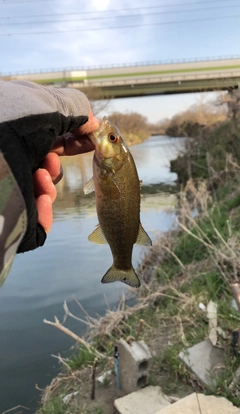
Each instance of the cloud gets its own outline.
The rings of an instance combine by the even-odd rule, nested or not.
[[[58,19],[54,25],[55,30],[64,30],[68,31],[54,36],[48,45],[48,48],[55,51],[62,59],[62,64],[69,67],[74,66],[97,66],[115,63],[116,64],[122,64],[139,60],[139,42],[143,44],[144,40],[144,30],[141,29],[140,22],[144,16],[137,19],[139,26],[129,31],[118,27],[126,24],[127,18],[118,19],[115,13],[101,14],[107,19],[101,19],[89,21],[89,14],[85,14],[87,9],[83,9],[83,14],[79,16],[79,21],[69,21],[61,23],[62,17]],[[114,9],[111,5],[109,0],[106,0],[99,3],[95,0],[91,0],[89,10],[97,10],[105,11]],[[60,0],[61,12],[64,10],[69,10],[69,5]],[[77,10],[76,1],[72,0],[70,9]],[[117,28],[110,32],[107,30],[109,26]],[[101,27],[104,30],[94,30]],[[78,32],[73,30],[79,29]],[[122,8],[125,2],[121,5]],[[82,30],[87,28],[87,31]]]
[[[133,3],[128,0],[122,0],[117,4],[112,0],[88,0],[88,2],[79,2],[79,0],[52,0],[50,1],[5,4],[1,4],[0,33],[12,34],[9,36],[0,36],[1,62],[1,70],[5,72],[9,71],[34,70],[53,68],[63,68],[90,66],[134,64],[136,62],[153,62],[188,58],[234,54],[238,54],[238,46],[235,40],[240,33],[240,28],[236,19],[231,19],[231,26],[227,32],[222,30],[222,20],[194,23],[194,19],[204,16],[214,16],[214,11],[198,12],[187,12],[193,5],[182,7],[175,4],[181,4],[181,0],[159,0],[157,9],[154,0],[144,4],[139,0]],[[190,21],[184,24],[164,24],[168,21],[181,20],[185,19]],[[157,14],[157,11],[174,11],[170,14]],[[218,13],[225,15],[227,9],[218,9]],[[37,32],[44,32],[49,34],[31,34]],[[134,17],[129,17],[130,13],[139,15]],[[209,8],[208,4],[200,7]],[[137,27],[120,27],[133,25]],[[155,25],[158,21],[162,25]],[[228,12],[234,14],[234,10]]]
[[[91,0],[90,3],[90,9],[93,9],[91,8],[98,10],[106,10],[108,9],[110,4],[110,0],[100,0],[102,1],[96,0]]]

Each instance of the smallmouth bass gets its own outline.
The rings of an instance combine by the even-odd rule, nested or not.
[[[100,244],[108,243],[112,252],[113,260],[113,264],[102,278],[102,283],[108,283],[116,281],[121,281],[133,287],[139,287],[140,283],[139,279],[134,270],[131,262],[134,243],[148,246],[152,245],[151,240],[143,228],[140,221],[140,183],[136,167],[132,156],[118,128],[105,117],[104,117],[99,129],[89,136],[95,147],[95,151],[93,161],[93,178],[88,182],[84,188],[84,193],[87,194],[95,190],[96,206],[99,223],[88,238],[92,242]]]

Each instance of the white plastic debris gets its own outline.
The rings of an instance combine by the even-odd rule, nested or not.
[[[235,299],[232,299],[230,302],[230,306],[234,309],[238,311],[238,307]]]
[[[224,339],[227,339],[229,337],[227,333],[220,327],[218,325],[217,329],[217,333]]]
[[[209,320],[209,338],[213,346],[215,346],[217,343],[217,304],[212,301],[210,301],[207,306],[207,316]]]
[[[204,311],[206,310],[206,306],[201,302],[199,304],[199,308]]]
[[[70,402],[68,401],[70,401],[72,397],[76,396],[78,393],[78,391],[68,394],[64,397],[63,397],[62,401],[64,401],[62,402],[66,404]]]
[[[99,377],[97,379],[100,383],[104,383],[104,381],[107,377],[111,375],[111,370],[107,371]]]

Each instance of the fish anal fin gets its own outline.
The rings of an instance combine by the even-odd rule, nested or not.
[[[103,233],[100,225],[98,224],[93,232],[88,236],[88,240],[91,242],[98,244],[107,244],[107,241]]]
[[[106,273],[103,277],[101,281],[103,283],[110,283],[118,281],[120,281],[132,287],[138,288],[140,286],[140,282],[139,279],[134,270],[132,266],[129,270],[123,270],[117,269],[113,264],[111,267]]]
[[[139,229],[137,237],[136,244],[150,246],[152,245],[152,242],[150,238],[146,232],[143,228],[140,222],[139,224]]]
[[[86,184],[83,190],[85,195],[90,193],[94,191],[95,191],[95,189],[93,177],[86,183]]]

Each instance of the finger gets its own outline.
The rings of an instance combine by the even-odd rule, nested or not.
[[[79,138],[72,134],[73,133],[69,133],[59,137],[58,136],[51,150],[52,151],[59,156],[68,156],[75,155],[88,152],[93,151],[95,147],[87,135],[79,136]]]
[[[71,133],[68,133],[56,138],[51,150],[58,155],[62,156],[63,155],[75,155],[87,152],[94,150],[94,146],[89,138],[87,134],[96,131],[100,125],[100,121],[95,117],[91,110],[89,117],[88,122],[83,125]]]
[[[46,195],[49,196],[52,202],[56,199],[57,191],[55,186],[52,181],[52,179],[50,175],[46,169],[39,169],[34,173],[33,178],[34,190],[35,198],[37,198],[42,195]]]
[[[100,126],[100,121],[94,116],[92,111],[91,110],[88,116],[88,121],[83,125],[79,127],[76,131],[83,135],[85,134],[89,134],[97,130]]]
[[[47,234],[50,230],[52,226],[53,219],[52,206],[52,201],[51,199],[48,195],[44,194],[36,198],[36,205],[38,213],[38,223],[41,224]]]
[[[57,154],[53,152],[50,152],[49,155],[48,153],[42,162],[41,161],[40,168],[45,169],[47,170],[51,177],[54,184],[58,183],[61,179],[63,175],[63,171],[59,158]]]

